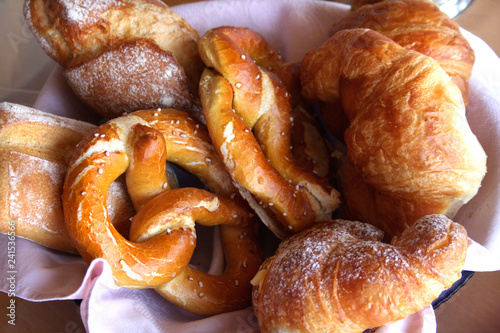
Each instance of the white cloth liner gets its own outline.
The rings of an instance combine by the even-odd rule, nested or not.
[[[258,332],[258,324],[250,307],[239,311],[206,318],[192,314],[171,304],[152,290],[132,290],[118,287],[114,284],[109,266],[101,259],[94,260],[88,267],[80,257],[52,250],[25,239],[16,238],[16,296],[29,300],[37,301],[82,299],[81,309],[82,319],[88,332],[127,332],[131,331],[168,332]],[[477,196],[461,209],[455,219],[466,227],[471,239],[465,269],[478,272],[500,270],[500,245],[499,178],[500,60],[487,44],[467,31],[463,31],[476,53],[476,63],[470,83],[470,102],[467,114],[470,125],[488,155],[488,173]],[[348,7],[341,4],[320,1],[266,0],[247,1],[218,1],[200,2],[172,7],[201,34],[213,27],[228,25],[248,27],[260,33],[290,62],[300,61],[306,52],[322,44],[328,37],[328,29],[332,23],[346,13]],[[70,93],[61,76],[60,68],[56,67],[34,105],[37,109],[69,117],[90,121],[97,119],[81,112],[84,108]],[[402,321],[381,328],[376,332],[436,332],[435,313],[428,307]],[[8,271],[4,269],[1,273],[0,290],[9,293]],[[218,264],[212,266],[209,270],[220,270],[220,244],[215,241],[214,256]],[[7,248],[7,235],[0,235],[0,247]],[[0,256],[1,267],[7,267],[8,256]]]

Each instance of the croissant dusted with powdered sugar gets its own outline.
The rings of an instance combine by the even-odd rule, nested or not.
[[[70,86],[79,98],[102,116],[112,118],[134,110],[162,107],[170,107],[194,113],[201,118],[201,109],[197,95],[197,88],[203,66],[198,53],[198,33],[182,18],[160,0],[98,0],[94,1],[68,0],[26,0],[24,10],[26,22],[45,52],[67,70],[64,74]]]
[[[407,50],[388,38],[372,30],[366,29],[342,30],[333,36],[321,47],[308,53],[302,63],[302,91],[309,101],[321,101],[333,104],[340,102],[349,122],[344,138],[347,148],[342,187],[345,205],[343,209],[349,218],[374,224],[383,230],[389,238],[399,234],[420,217],[430,214],[444,214],[452,218],[460,207],[474,197],[486,172],[486,154],[469,126],[465,114],[465,108],[460,91],[435,60],[416,52]]]
[[[368,224],[341,220],[322,222],[282,242],[276,254],[265,261],[253,281],[253,306],[262,332],[362,332],[367,329],[381,326],[404,318],[428,306],[443,291],[460,278],[466,255],[468,240],[465,228],[442,215],[430,215],[421,219],[389,244],[379,242],[382,235],[380,231]]]

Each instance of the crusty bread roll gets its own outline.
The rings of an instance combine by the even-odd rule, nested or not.
[[[8,234],[10,221],[15,221],[15,235],[29,239],[51,248],[76,253],[76,249],[68,235],[64,221],[61,196],[68,161],[75,147],[85,134],[93,130],[95,126],[87,123],[50,114],[28,107],[4,102],[0,104],[0,232]],[[110,215],[120,231],[125,233],[129,225],[128,219],[133,213],[129,207],[129,200],[124,191],[124,184],[117,182],[112,187],[108,199]]]
[[[26,0],[24,10],[25,19],[44,51],[67,70],[66,78],[78,96],[98,113],[105,117],[112,118],[130,111],[144,108],[173,107],[200,113],[200,107],[196,97],[199,80],[203,66],[198,54],[197,46],[199,35],[188,23],[161,1],[153,0],[141,0],[137,1],[125,0],[68,1]]]
[[[342,187],[345,205],[343,209],[349,218],[374,224],[384,230],[388,238],[399,234],[420,217],[434,213],[445,214],[451,219],[461,206],[469,201],[477,193],[486,171],[486,154],[468,125],[461,92],[435,60],[416,52],[407,50],[388,38],[372,30],[367,29],[342,30],[333,36],[321,47],[308,53],[303,60],[301,74],[304,94],[310,102],[320,100],[332,104],[340,102],[350,124],[344,136],[347,147],[346,164]]]
[[[467,233],[463,227],[442,215],[430,215],[421,219],[389,244],[379,242],[383,234],[371,225],[343,220],[322,222],[282,242],[276,254],[265,261],[254,279],[253,306],[262,332],[343,332],[360,332],[402,319],[430,305],[433,300],[460,278],[466,255],[468,243]]]

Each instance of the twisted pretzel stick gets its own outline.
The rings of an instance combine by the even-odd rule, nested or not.
[[[200,41],[200,54],[205,64],[216,71],[208,69],[204,71],[200,85],[200,94],[210,135],[228,170],[239,186],[240,191],[264,222],[278,237],[282,238],[306,228],[316,221],[330,218],[332,211],[336,209],[339,203],[338,192],[328,183],[311,172],[307,172],[296,164],[290,150],[291,107],[288,93],[282,81],[268,70],[274,66],[284,66],[283,60],[265,41],[260,35],[248,29],[227,27],[221,27],[208,31]]]

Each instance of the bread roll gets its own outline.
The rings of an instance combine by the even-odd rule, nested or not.
[[[183,19],[162,2],[157,0],[141,0],[137,1],[125,0],[68,1],[26,0],[24,10],[24,16],[29,27],[45,52],[67,70],[66,77],[72,87],[80,98],[102,116],[112,118],[132,110],[163,107],[183,107],[201,115],[201,110],[197,98],[197,88],[203,65],[198,54],[198,33]],[[187,106],[185,98],[192,99]]]

